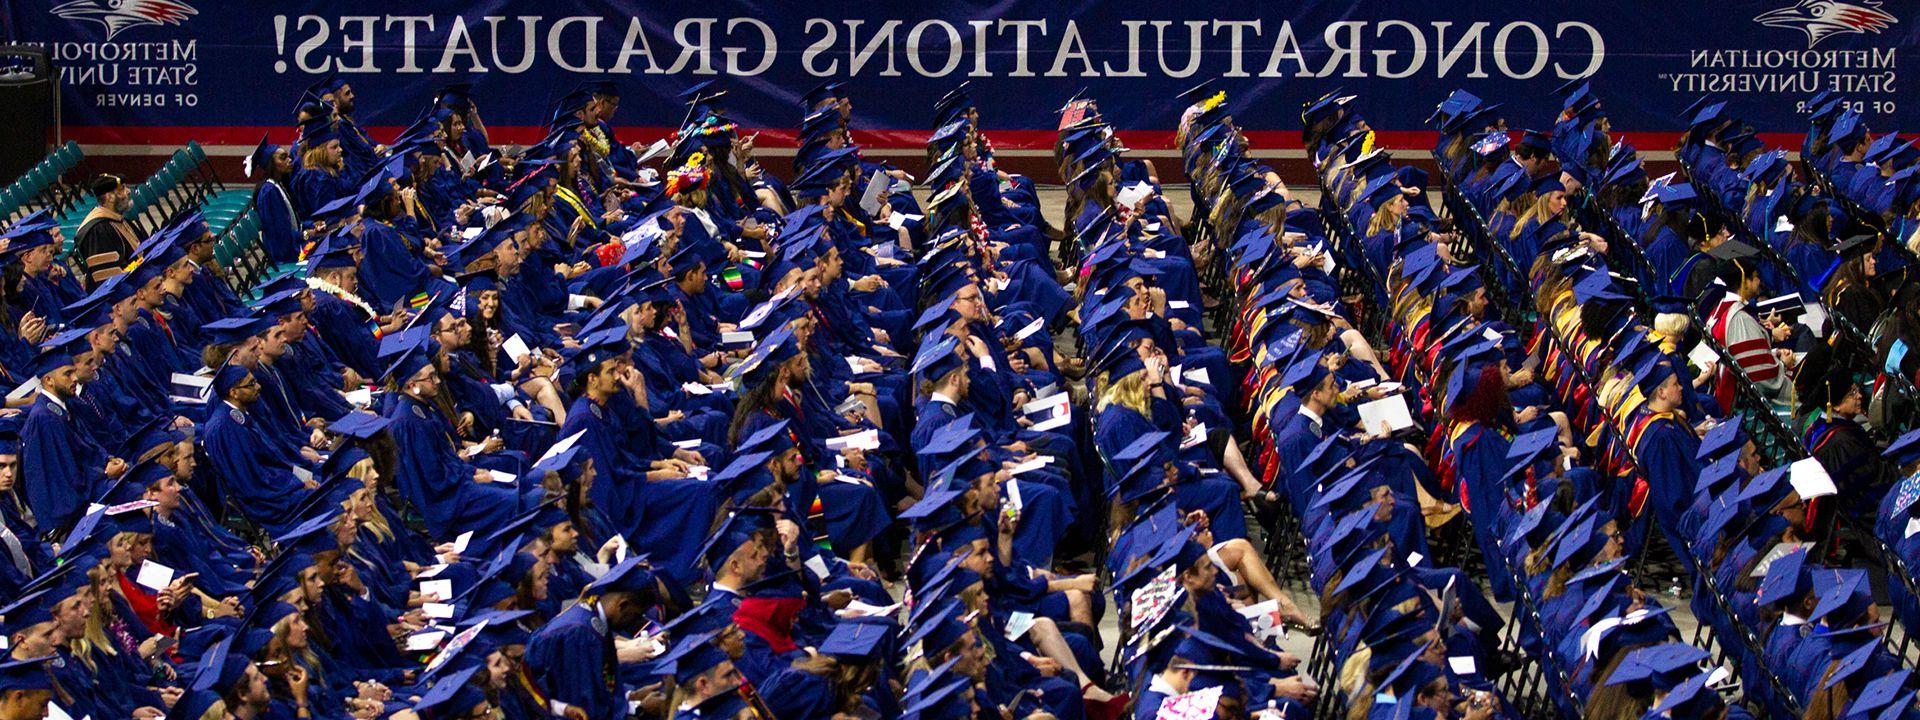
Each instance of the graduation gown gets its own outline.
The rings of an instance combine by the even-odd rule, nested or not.
[[[266,433],[258,417],[222,401],[211,408],[205,430],[204,447],[228,502],[249,519],[277,535],[300,520],[293,512],[309,493],[294,471],[295,465]]]
[[[535,684],[551,700],[582,709],[591,720],[618,720],[626,716],[626,701],[619,689],[613,632],[594,603],[580,603],[569,608],[530,637],[524,659]]]
[[[451,424],[435,409],[410,396],[398,394],[383,415],[392,421],[388,429],[398,449],[394,481],[401,494],[425,517],[432,538],[450,538],[465,530],[487,533],[502,527],[538,502],[539,487],[523,492],[517,486],[475,481],[475,466],[457,455]]]
[[[85,505],[100,496],[108,454],[78,429],[68,406],[42,392],[31,407],[21,431],[19,481],[24,487],[28,504],[37,519],[39,531],[45,533],[70,526]]]

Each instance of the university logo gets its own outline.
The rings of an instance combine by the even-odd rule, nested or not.
[[[1811,49],[1824,39],[1834,35],[1872,33],[1877,34],[1892,24],[1898,22],[1897,18],[1881,9],[1879,0],[1861,0],[1857,2],[1847,2],[1843,0],[1800,0],[1798,4],[1765,12],[1754,19],[1765,26],[1796,29],[1805,32]]]
[[[194,8],[178,0],[71,0],[51,8],[51,12],[61,18],[71,20],[91,20],[103,24],[106,29],[106,40],[110,41],[123,30],[144,25],[177,25],[198,12]]]

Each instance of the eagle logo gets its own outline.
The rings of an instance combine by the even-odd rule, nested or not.
[[[1810,49],[1833,35],[1871,33],[1877,34],[1892,24],[1898,22],[1897,18],[1881,9],[1879,0],[1861,0],[1857,3],[1834,0],[1801,0],[1795,5],[1768,11],[1756,17],[1755,21],[1767,26],[1802,30],[1808,37]]]
[[[102,23],[107,31],[106,40],[111,41],[121,32],[129,28],[147,25],[177,25],[198,13],[196,9],[178,0],[70,0],[52,8],[51,12],[58,17],[70,20],[90,20]]]

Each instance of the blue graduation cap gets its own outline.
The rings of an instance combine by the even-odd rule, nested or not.
[[[1882,455],[1901,466],[1908,465],[1920,459],[1920,428],[1904,433],[1887,446]]]
[[[1837,661],[1827,673],[1826,677],[1819,683],[1818,690],[1824,690],[1853,678],[1860,670],[1864,669],[1875,654],[1880,651],[1879,644],[1875,642],[1867,642],[1862,644]]]
[[[844,662],[870,662],[880,657],[887,647],[896,628],[889,622],[842,621],[836,624],[819,647],[819,652],[832,656]]]
[[[641,555],[634,555],[609,570],[586,588],[585,593],[592,595],[601,595],[612,592],[649,593],[655,591],[657,583],[653,570]]]
[[[1805,547],[1797,547],[1774,558],[1766,567],[1764,576],[1757,589],[1756,600],[1764,604],[1773,604],[1795,600],[1813,589],[1811,574],[1805,566],[1810,554]]]
[[[1574,292],[1577,302],[1583,304],[1597,300],[1624,301],[1629,300],[1627,296],[1614,289],[1611,275],[1603,271],[1594,271],[1574,284]]]
[[[16,691],[44,691],[53,689],[52,679],[45,666],[46,661],[54,659],[53,654],[41,657],[21,660],[8,660],[0,663],[0,694]]]
[[[1686,678],[1698,674],[1699,664],[1710,657],[1705,650],[1686,643],[1672,642],[1633,649],[1626,655],[1608,678],[1606,684],[1615,685],[1639,681],[1655,681],[1656,686],[1673,687]],[[1664,682],[1656,681],[1664,677]]]
[[[420,697],[413,707],[416,712],[425,713],[424,717],[468,717],[474,708],[487,702],[486,696],[479,686],[470,681],[484,667],[476,665],[450,674],[443,675],[436,679]]]
[[[1831,626],[1850,625],[1852,621],[1864,615],[1871,602],[1871,593],[1864,570],[1843,570],[1837,569],[1814,573],[1815,586],[1825,584],[1825,588],[1820,590],[1820,598],[1816,606],[1807,618],[1808,622],[1819,622],[1830,617],[1838,621],[1825,623]]]

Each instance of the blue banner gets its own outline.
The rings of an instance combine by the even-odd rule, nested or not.
[[[1122,130],[1169,132],[1183,107],[1174,95],[1203,79],[1219,78],[1241,127],[1296,141],[1299,101],[1337,87],[1365,98],[1365,115],[1382,131],[1417,131],[1436,102],[1457,86],[1503,104],[1512,126],[1548,126],[1560,106],[1550,91],[1568,79],[1589,77],[1617,132],[1667,132],[1683,127],[1677,113],[1702,94],[1715,93],[1763,133],[1803,131],[1799,103],[1819,89],[1836,90],[1854,101],[1876,131],[1915,127],[1916,100],[1901,91],[1920,36],[1919,0],[1767,0],[1615,3],[1310,1],[1293,3],[1010,0],[984,5],[952,3],[567,0],[400,4],[368,0],[256,3],[228,0],[9,0],[1,17],[6,38],[50,47],[63,75],[63,117],[70,135],[97,142],[253,141],[263,129],[288,129],[301,89],[325,73],[340,72],[356,89],[356,118],[369,127],[404,127],[444,82],[473,81],[490,129],[543,126],[554,100],[583,79],[613,78],[626,96],[615,121],[622,127],[672,128],[684,111],[676,95],[691,83],[712,79],[729,92],[725,107],[746,128],[786,128],[798,123],[800,94],[827,80],[846,80],[856,104],[856,128],[905,145],[929,128],[932,102],[959,82],[968,81],[990,128],[1042,145],[1056,118],[1051,111],[1084,90]]]

